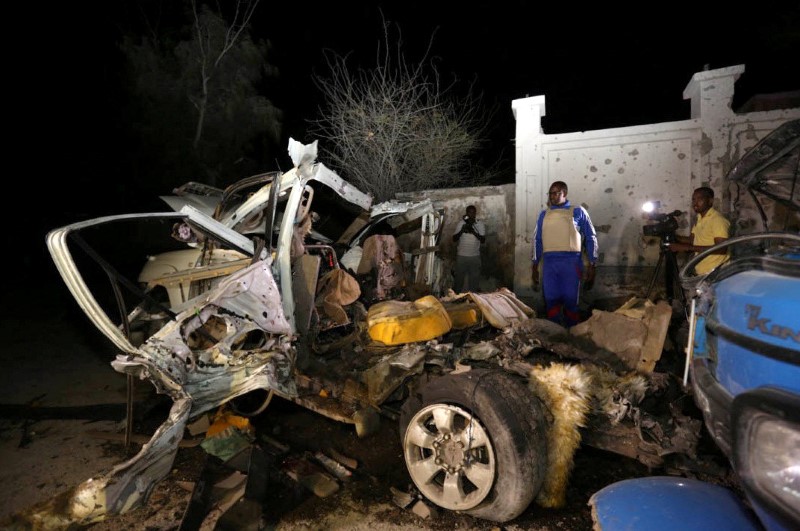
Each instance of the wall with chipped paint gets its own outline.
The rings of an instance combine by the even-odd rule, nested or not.
[[[732,219],[734,235],[761,230],[758,214],[750,197],[736,189],[729,190],[723,178],[744,153],[768,133],[786,121],[800,118],[800,108],[736,114],[731,109],[735,81],[745,71],[742,65],[695,73],[683,93],[683,98],[691,101],[691,116],[688,120],[583,132],[549,135],[542,130],[541,119],[545,114],[545,96],[538,96],[515,100],[511,104],[516,121],[516,219],[514,289],[518,295],[534,296],[530,276],[531,237],[538,213],[545,207],[547,190],[553,181],[562,180],[569,185],[569,200],[587,208],[598,233],[600,256],[597,282],[592,297],[617,296],[626,293],[643,296],[659,257],[659,240],[642,236],[642,226],[647,222],[640,207],[647,200],[660,200],[662,213],[681,209],[679,234],[687,234],[695,220],[690,203],[692,191],[699,186],[711,186],[716,192],[715,207]]]
[[[492,291],[500,287],[513,288],[514,259],[515,184],[508,185],[431,190],[397,194],[397,198],[402,201],[431,200],[435,208],[444,208],[445,216],[440,241],[440,256],[444,262],[444,271],[450,273],[454,264],[456,248],[452,238],[457,223],[465,214],[467,206],[475,204],[477,211],[477,218],[483,221],[486,226],[486,240],[481,249],[482,263],[481,291]],[[448,274],[443,284],[445,290],[452,286],[452,276]]]

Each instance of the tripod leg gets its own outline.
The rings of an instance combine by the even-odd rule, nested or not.
[[[670,258],[672,274],[671,276],[677,286],[682,304],[682,307],[684,311],[684,315],[688,318],[687,307],[687,301],[685,293],[682,287],[679,282],[680,274],[680,270],[678,266],[676,257],[672,254]],[[674,282],[670,282],[670,286],[672,286]]]
[[[645,298],[649,299],[656,280],[658,276],[664,260],[664,251],[661,251],[659,257],[658,261],[656,266],[648,288]]]
[[[665,291],[667,299],[671,302],[674,298],[674,289],[675,283],[678,279],[677,272],[677,264],[675,255],[669,251],[669,255],[665,257],[668,263],[664,272]]]

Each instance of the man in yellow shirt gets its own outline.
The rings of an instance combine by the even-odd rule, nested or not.
[[[686,251],[698,253],[726,240],[730,234],[730,223],[723,215],[713,208],[714,192],[710,187],[701,187],[694,190],[692,197],[692,207],[698,217],[694,226],[691,231],[691,236],[676,236],[677,241],[670,244],[670,250],[674,252]],[[711,254],[699,262],[695,267],[696,274],[705,275],[729,260],[727,249],[722,249],[719,253]]]

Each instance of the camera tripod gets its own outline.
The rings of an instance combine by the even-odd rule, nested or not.
[[[645,298],[649,299],[654,286],[662,267],[664,267],[664,274],[665,290],[666,296],[670,303],[674,300],[674,289],[677,283],[678,291],[685,314],[687,301],[685,294],[679,283],[679,278],[680,272],[675,255],[669,248],[669,239],[664,239],[660,244],[660,251],[659,258],[649,285]]]

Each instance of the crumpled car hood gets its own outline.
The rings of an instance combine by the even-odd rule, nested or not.
[[[186,309],[139,347],[133,346],[103,310],[85,283],[68,248],[68,237],[71,231],[120,218],[114,216],[76,224],[53,231],[48,235],[47,244],[59,271],[68,287],[89,318],[122,352],[111,364],[117,371],[150,381],[159,393],[168,395],[175,401],[168,416],[152,437],[133,458],[96,477],[91,478],[54,499],[32,508],[19,516],[36,527],[45,529],[87,525],[126,511],[145,501],[156,483],[169,473],[188,420],[235,397],[256,389],[272,390],[288,398],[297,394],[292,375],[295,353],[291,340],[291,327],[283,312],[276,282],[271,273],[271,258],[258,260],[222,281],[218,286],[187,303]],[[185,214],[166,214],[177,219],[185,219]]]
[[[752,192],[764,195],[796,212],[800,212],[800,183],[798,183],[798,160],[800,160],[800,120],[792,120],[782,124],[763,138],[741,158],[725,176],[726,180],[742,184]]]

